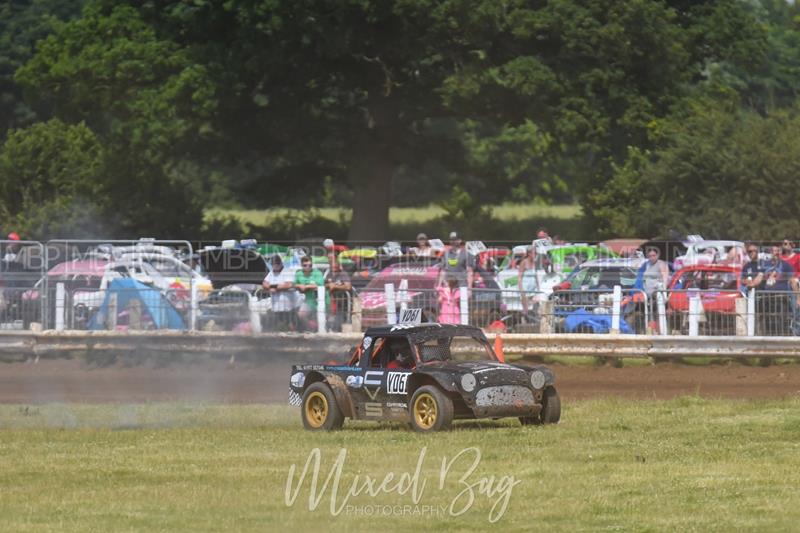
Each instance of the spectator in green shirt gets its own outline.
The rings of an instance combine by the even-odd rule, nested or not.
[[[295,279],[295,289],[302,294],[304,298],[298,313],[301,323],[311,329],[316,329],[317,295],[317,288],[324,285],[324,279],[321,272],[313,267],[311,258],[306,256],[301,259],[301,269],[296,272]],[[329,303],[329,296],[326,290],[325,299],[326,310]]]

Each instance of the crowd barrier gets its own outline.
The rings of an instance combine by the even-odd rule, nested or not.
[[[12,307],[4,307],[0,330],[42,329],[43,322],[51,323],[56,331],[83,330],[157,330],[297,333],[360,332],[370,327],[395,323],[406,309],[421,308],[423,321],[474,325],[492,332],[551,334],[603,334],[607,333],[669,336],[800,336],[800,294],[786,291],[750,291],[745,294],[733,291],[660,290],[649,296],[642,291],[620,288],[586,291],[573,290],[557,291],[547,297],[544,293],[527,292],[514,295],[519,301],[526,300],[524,308],[510,310],[504,300],[510,290],[457,288],[450,296],[436,290],[398,290],[389,283],[383,290],[339,291],[333,296],[320,286],[309,297],[291,289],[291,305],[262,290],[252,293],[236,289],[201,291],[184,288],[163,290],[152,287],[129,289],[67,289],[60,283],[55,283],[49,300],[53,305],[43,309],[35,291],[22,292]]]
[[[111,331],[139,331],[162,330],[255,333],[296,333],[360,332],[371,326],[395,323],[406,308],[421,308],[423,320],[474,325],[492,331],[529,334],[601,334],[610,333],[667,336],[702,336],[785,337],[800,336],[800,292],[763,290],[740,291],[733,288],[663,289],[650,293],[619,286],[590,290],[522,291],[511,288],[418,288],[407,280],[354,291],[328,291],[322,287],[303,293],[293,290],[276,294],[264,289],[247,290],[234,286],[219,288],[199,285],[188,263],[194,252],[188,241],[57,241],[43,243],[24,241],[0,241],[0,256],[4,261],[0,299],[0,330]],[[176,257],[172,265],[163,257],[167,250]],[[146,271],[158,261],[158,277]],[[114,279],[137,281],[133,284],[114,283]]]

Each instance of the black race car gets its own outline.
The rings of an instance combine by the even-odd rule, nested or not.
[[[554,374],[545,366],[529,366],[504,363],[494,352],[483,332],[477,327],[427,323],[418,325],[404,324],[375,327],[367,330],[360,345],[355,348],[348,363],[341,365],[306,364],[293,366],[290,382],[290,404],[301,406],[303,426],[310,430],[333,430],[341,427],[345,418],[372,420],[391,420],[409,422],[416,431],[426,432],[447,429],[455,419],[518,417],[523,425],[557,423],[560,418],[560,400],[554,385]]]

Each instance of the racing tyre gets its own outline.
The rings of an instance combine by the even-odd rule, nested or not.
[[[453,419],[454,411],[452,400],[443,393],[438,387],[427,385],[416,390],[409,405],[411,425],[417,432],[429,432],[445,430],[450,428]]]
[[[540,416],[542,424],[555,424],[559,422],[561,413],[560,398],[555,388],[553,387],[547,387],[544,392],[543,401],[543,408]]]
[[[561,412],[560,399],[556,390],[554,387],[547,387],[544,391],[542,402],[542,409],[539,415],[535,417],[520,417],[519,419],[522,425],[531,425],[554,424],[559,422]]]
[[[333,392],[327,384],[323,382],[316,382],[309,386],[305,391],[303,395],[301,407],[301,414],[304,427],[309,430],[314,431],[326,431],[335,430],[341,428],[344,421],[344,417],[336,402]]]

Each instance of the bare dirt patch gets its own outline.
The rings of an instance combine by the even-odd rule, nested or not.
[[[208,360],[195,364],[177,364],[161,366],[127,366],[121,363],[104,366],[91,365],[79,359],[0,364],[0,403],[76,402],[81,403],[185,401],[223,403],[281,403],[286,402],[291,361],[281,360],[230,364],[226,361]],[[692,394],[713,398],[780,398],[800,395],[800,365],[782,365],[763,368],[732,363],[719,365],[697,366],[670,364],[616,368],[608,366],[576,366],[552,365],[557,377],[557,385],[563,398],[568,400],[608,396],[613,397],[663,399]]]

